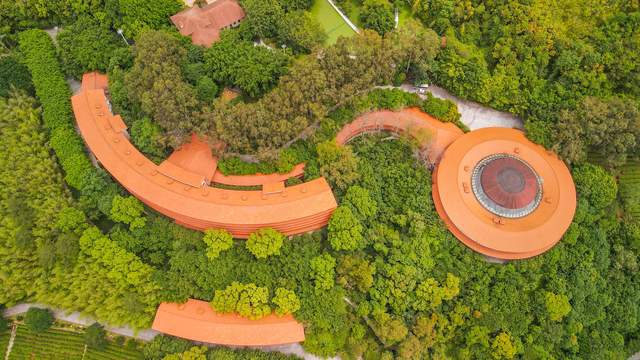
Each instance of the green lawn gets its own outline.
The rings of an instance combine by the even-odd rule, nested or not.
[[[315,0],[314,4],[311,10],[311,14],[316,18],[321,25],[328,36],[326,43],[329,44],[334,44],[341,35],[347,37],[352,36],[356,33],[342,18],[335,10],[327,0]]]
[[[47,331],[43,333],[35,333],[23,326],[19,326],[9,360],[23,360],[27,359],[48,360],[82,360],[85,346],[82,334],[68,331],[53,329]],[[105,350],[99,350],[88,349],[84,359],[118,360],[139,359],[143,358],[141,353],[135,350],[130,350],[114,344],[109,344]]]

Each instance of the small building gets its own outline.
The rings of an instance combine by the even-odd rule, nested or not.
[[[185,36],[190,36],[194,44],[208,47],[220,39],[220,33],[222,30],[238,26],[240,22],[245,16],[245,12],[236,0],[217,0],[201,8],[197,6],[191,7],[171,16],[171,20],[178,29],[181,34]]]

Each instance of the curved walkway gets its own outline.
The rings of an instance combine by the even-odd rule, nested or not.
[[[343,145],[359,135],[372,132],[384,131],[408,135],[418,142],[422,155],[432,164],[437,164],[443,152],[449,145],[463,134],[462,130],[451,123],[444,123],[415,108],[408,108],[396,112],[388,110],[383,110],[366,113],[361,115],[341,129],[336,136],[336,143]]]
[[[303,184],[288,187],[282,182],[264,184],[262,191],[243,191],[219,189],[208,185],[215,164],[210,163],[215,159],[202,155],[197,160],[179,155],[174,156],[158,166],[145,157],[130,143],[124,122],[119,115],[112,115],[105,93],[106,77],[95,74],[87,74],[83,79],[82,91],[72,97],[72,104],[80,132],[88,147],[100,163],[119,183],[140,200],[157,211],[172,218],[181,225],[199,230],[214,228],[227,229],[235,238],[246,238],[253,232],[261,228],[271,227],[287,235],[292,235],[320,229],[326,225],[337,204],[330,187],[323,177]]]

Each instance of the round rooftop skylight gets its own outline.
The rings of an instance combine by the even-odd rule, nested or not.
[[[483,207],[492,213],[507,218],[518,218],[526,216],[535,210],[540,203],[542,196],[542,180],[526,162],[514,156],[507,154],[495,154],[482,159],[475,167],[472,174],[472,187],[474,195]]]

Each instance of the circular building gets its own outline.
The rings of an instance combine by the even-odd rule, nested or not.
[[[433,176],[433,196],[436,209],[451,232],[468,247],[487,256],[502,259],[523,259],[543,253],[557,243],[571,224],[576,209],[576,192],[570,172],[563,162],[553,153],[529,141],[520,130],[501,128],[484,128],[465,134],[452,143],[444,152]]]

